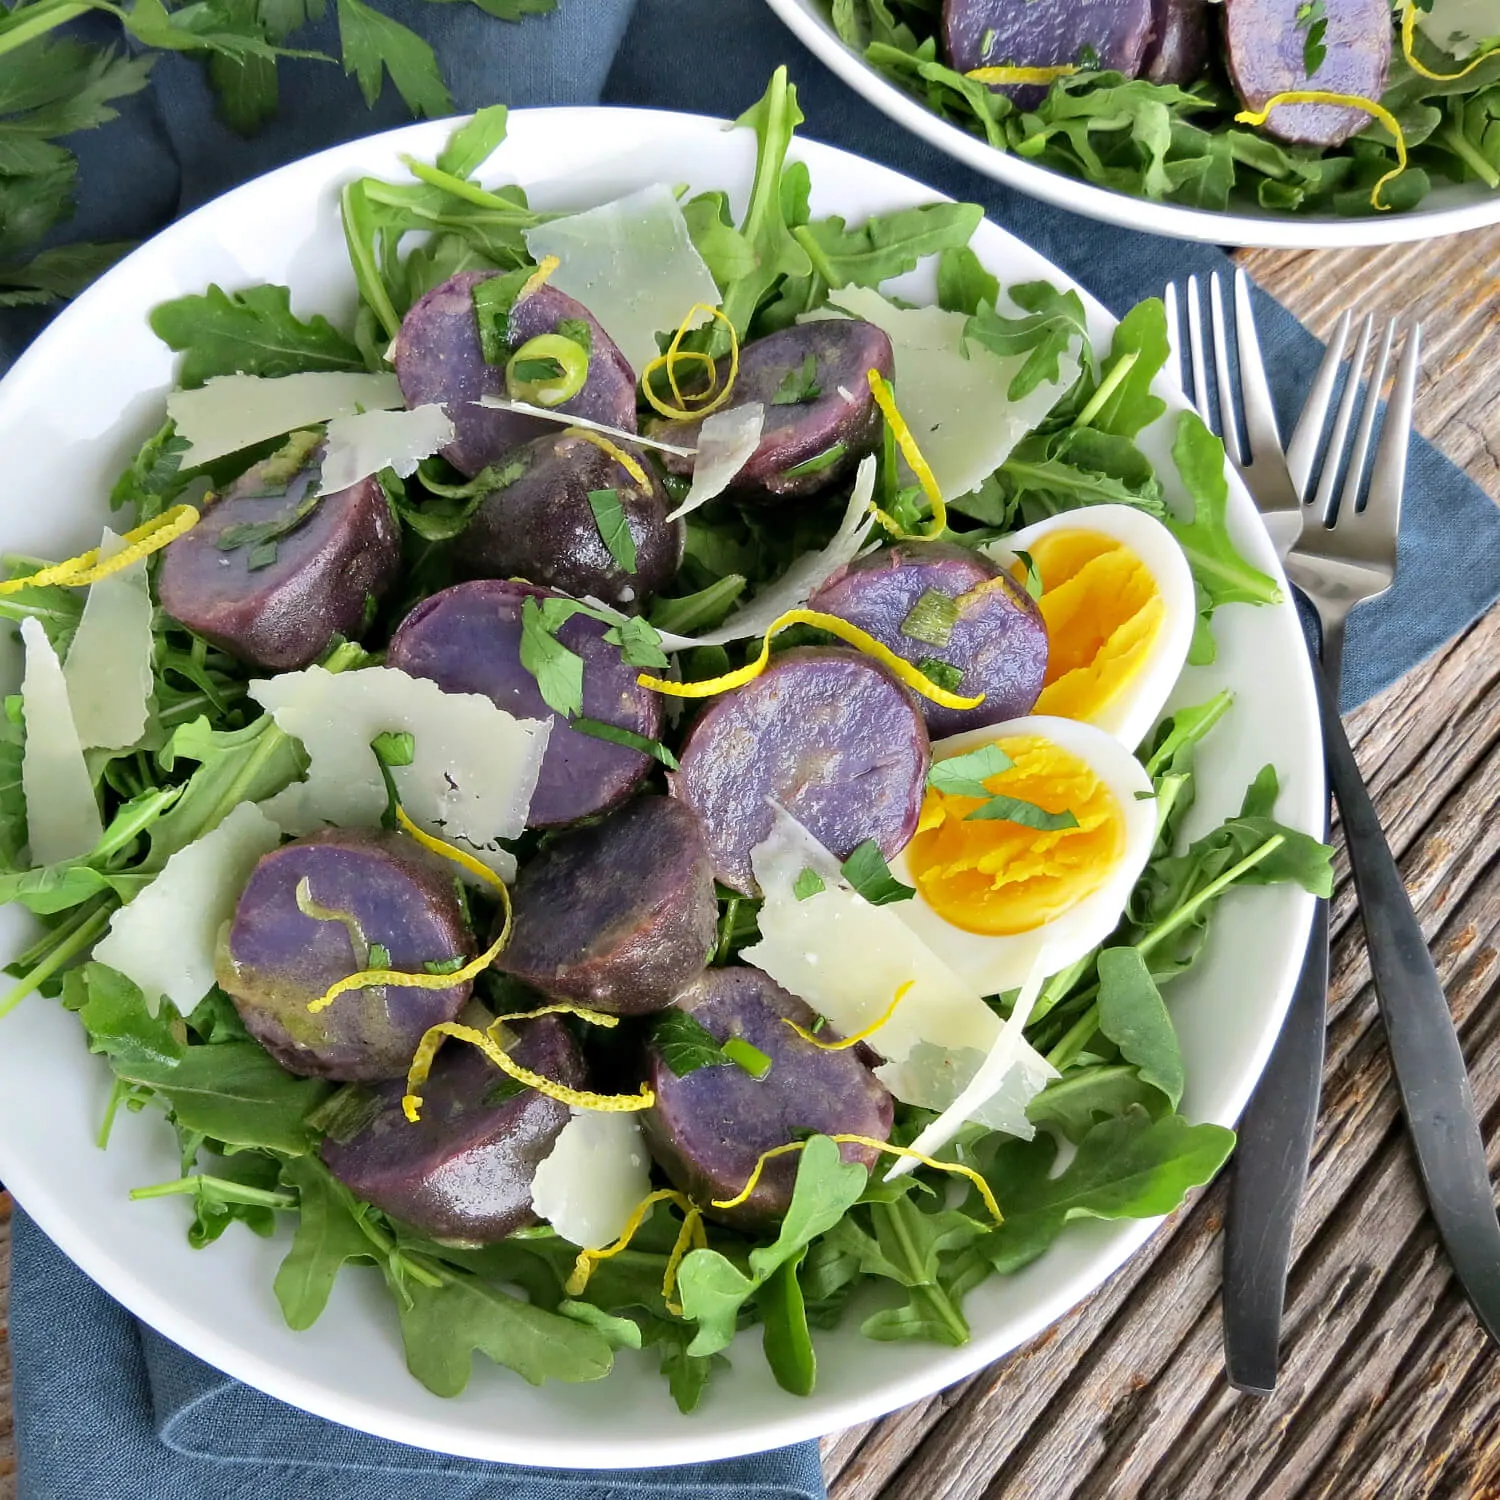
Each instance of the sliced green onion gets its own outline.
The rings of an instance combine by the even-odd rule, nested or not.
[[[506,367],[506,387],[509,398],[545,407],[559,406],[578,394],[588,378],[590,359],[589,352],[572,339],[554,333],[541,335],[527,341],[514,353]]]
[[[772,1060],[767,1054],[743,1038],[731,1037],[721,1044],[721,1049],[726,1057],[757,1081],[766,1077],[772,1067]]]
[[[957,602],[954,598],[938,590],[929,588],[920,595],[899,627],[901,635],[942,649],[948,646],[959,617]]]

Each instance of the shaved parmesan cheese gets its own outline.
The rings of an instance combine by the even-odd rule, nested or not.
[[[1026,360],[1024,355],[1002,358],[979,346],[962,346],[965,316],[935,307],[898,308],[873,289],[852,286],[829,292],[829,304],[884,329],[894,346],[895,395],[901,411],[946,500],[974,491],[1008,456],[1019,440],[1037,426],[1077,378],[1079,364],[1070,354],[1060,359],[1058,382],[1044,382],[1018,402],[1009,400],[1009,385]]]
[[[587,211],[541,225],[524,234],[528,249],[536,260],[555,255],[560,263],[549,283],[584,304],[618,347],[637,375],[658,355],[657,332],[676,332],[698,303],[715,308],[722,300],[713,275],[693,244],[685,218],[669,186],[657,184]]]
[[[698,636],[660,635],[665,649],[673,652],[698,645],[722,644],[763,634],[772,622],[788,610],[801,607],[834,573],[851,562],[861,550],[875,522],[870,503],[875,484],[876,461],[872,455],[861,461],[843,520],[837,533],[823,549],[800,556],[782,576],[717,628]]]
[[[480,694],[448,694],[432,682],[379,666],[334,675],[317,666],[249,684],[249,695],[271,712],[279,728],[301,740],[311,760],[308,777],[263,803],[266,812],[289,834],[308,833],[324,825],[374,827],[386,808],[386,792],[371,742],[382,732],[411,732],[415,746],[411,765],[390,768],[403,807],[414,822],[448,841],[472,848],[477,858],[508,880],[515,874],[514,858],[497,843],[522,833],[550,730],[550,720],[517,719]]]
[[[970,1048],[954,1053],[921,1042],[904,1061],[888,1063],[874,1070],[876,1075],[895,1096],[908,1103],[940,1112],[952,1107],[984,1063],[986,1054]],[[1058,1073],[1024,1040],[1015,1065],[1004,1075],[1000,1087],[990,1098],[968,1111],[967,1118],[974,1123],[1024,1139],[1032,1139],[1036,1130],[1025,1112],[1029,1103]]]
[[[320,482],[323,493],[334,493],[350,487],[388,467],[404,478],[414,472],[420,460],[436,453],[455,438],[454,426],[441,405],[427,404],[408,411],[368,410],[354,415],[336,417],[329,421]]]
[[[152,687],[152,607],[144,557],[90,585],[83,612],[63,669],[68,695],[81,747],[120,749],[134,744],[145,730]],[[106,527],[99,551],[102,560],[115,556],[126,544]]]
[[[181,459],[182,468],[195,467],[263,441],[337,417],[365,411],[403,408],[405,403],[394,374],[311,372],[278,377],[235,375],[214,378],[198,389],[173,391],[167,398],[167,413],[190,446]]]
[[[552,421],[570,427],[581,428],[600,433],[619,441],[684,457],[691,457],[696,453],[696,449],[657,440],[647,436],[556,409],[541,407],[524,402],[486,394],[472,403],[479,406]]]
[[[721,494],[739,473],[759,445],[764,423],[764,406],[757,401],[709,415],[699,427],[697,452],[689,492],[681,505],[667,517],[674,521]]]
[[[280,829],[255,803],[240,803],[216,827],[169,858],[159,875],[111,919],[108,934],[95,946],[94,957],[122,973],[141,989],[149,1012],[155,1015],[162,995],[186,1016],[211,989],[215,978],[215,952],[221,927],[228,921],[257,861],[279,845]]]
[[[31,856],[34,865],[47,865],[86,855],[99,840],[103,827],[73,716],[62,667],[41,623],[29,616],[21,621],[20,630],[25,649],[25,666],[21,692],[26,734],[21,769]]]
[[[650,1161],[635,1114],[574,1109],[572,1117],[560,1132],[550,1154],[538,1164],[531,1188],[532,1206],[566,1240],[584,1249],[600,1249],[618,1238],[638,1204],[650,1191]]]

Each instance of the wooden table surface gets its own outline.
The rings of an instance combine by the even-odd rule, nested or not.
[[[1031,1344],[961,1384],[879,1421],[825,1439],[824,1460],[833,1500],[1427,1500],[1496,1500],[1500,1495],[1500,1363],[1453,1285],[1424,1207],[1379,1026],[1346,865],[1339,857],[1324,1105],[1296,1240],[1278,1393],[1266,1400],[1236,1394],[1223,1379],[1219,1298],[1224,1180],[1198,1195],[1104,1287]],[[1461,1032],[1495,1170],[1500,1161],[1500,984],[1500,609],[1349,719],[1350,734],[1438,963]],[[1245,265],[1323,336],[1353,290],[1371,311],[1421,317],[1427,338],[1417,426],[1500,500],[1500,230],[1416,246],[1364,252],[1247,253]],[[0,1311],[0,1500],[15,1500],[9,1361]],[[8,1205],[0,1194],[0,1310],[7,1282]]]

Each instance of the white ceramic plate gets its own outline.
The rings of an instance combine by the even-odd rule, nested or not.
[[[827,17],[827,0],[766,0],[774,12],[825,65],[890,118],[972,168],[1029,195],[1064,209],[1127,228],[1210,244],[1295,249],[1364,247],[1428,239],[1500,223],[1500,194],[1479,183],[1437,185],[1416,211],[1353,218],[1334,215],[1292,215],[1253,208],[1223,212],[1156,202],[1099,187],[990,147],[987,142],[940,118],[876,70],[839,38]]]
[[[760,1450],[868,1419],[955,1381],[1033,1336],[1096,1287],[1152,1233],[1152,1223],[1092,1224],[1068,1231],[1050,1254],[1010,1280],[996,1278],[968,1299],[975,1338],[962,1349],[868,1342],[854,1326],[820,1337],[817,1394],[798,1400],[775,1387],[754,1334],[742,1338],[699,1412],[679,1415],[648,1355],[622,1355],[615,1375],[594,1385],[533,1387],[477,1357],[473,1382],[456,1401],[431,1396],[405,1372],[393,1307],[376,1274],[346,1270],[321,1321],[305,1334],[284,1327],[271,1286],[288,1235],[267,1242],[237,1228],[204,1252],[188,1248],[180,1202],[128,1202],[128,1189],[177,1175],[173,1136],[155,1113],[120,1116],[107,1153],[92,1144],[110,1086],[107,1065],[86,1052],[77,1022],[54,1001],[31,996],[0,1027],[0,1177],[65,1252],[132,1312],[209,1363],[295,1406],[394,1440],[480,1458],[566,1467],[667,1465]],[[204,207],[135,252],[64,312],[0,385],[0,448],[8,467],[0,534],[5,549],[61,557],[96,541],[111,480],[160,420],[174,362],[146,325],[151,306],[215,282],[233,289],[267,280],[291,286],[296,311],[349,319],[355,300],[336,208],[340,184],[367,172],[401,178],[400,152],[431,161],[452,125],[435,121],[340,147],[268,175]],[[1205,961],[1171,996],[1188,1069],[1184,1112],[1198,1120],[1234,1123],[1265,1061],[1285,1010],[1310,920],[1311,898],[1277,887],[1235,894],[1220,914]],[[1322,788],[1311,681],[1293,608],[1227,608],[1218,618],[1219,664],[1187,672],[1177,701],[1196,702],[1228,683],[1238,702],[1203,751],[1199,827],[1234,810],[1252,773],[1273,760],[1283,776],[1282,817],[1308,830],[1319,826]],[[619,110],[553,109],[512,114],[510,137],[485,171],[488,182],[521,181],[539,208],[585,207],[657,181],[727,189],[741,208],[753,174],[753,138],[700,117]],[[794,150],[812,169],[814,211],[850,219],[935,199],[931,190],[853,156],[805,142]],[[986,222],[973,245],[1001,281],[1067,278],[1015,239]],[[1230,521],[1240,548],[1264,570],[1280,573],[1245,493],[1235,486]],[[23,913],[0,911],[0,950],[11,956],[26,935]],[[1171,488],[1166,421],[1144,443]],[[1113,319],[1090,301],[1091,330],[1107,338]],[[16,680],[15,646],[0,669]],[[921,295],[920,274],[902,290]]]

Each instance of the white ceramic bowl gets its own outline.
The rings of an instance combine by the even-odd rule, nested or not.
[[[471,1386],[455,1401],[429,1395],[404,1370],[393,1306],[375,1273],[345,1270],[323,1318],[305,1334],[284,1327],[271,1286],[288,1234],[266,1242],[236,1227],[207,1251],[188,1248],[182,1203],[127,1201],[128,1189],[177,1174],[173,1134],[155,1113],[120,1116],[107,1152],[92,1143],[110,1085],[107,1065],[87,1053],[77,1022],[54,1001],[32,996],[0,1025],[0,1177],[65,1252],[132,1312],[206,1361],[288,1403],[391,1439],[473,1457],[565,1467],[633,1467],[682,1463],[764,1449],[866,1420],[955,1381],[1039,1332],[1107,1278],[1152,1233],[1152,1223],[1094,1223],[1068,1231],[1053,1251],[1012,1279],[995,1278],[968,1299],[975,1338],[963,1349],[869,1342],[851,1325],[820,1338],[817,1394],[798,1400],[775,1387],[753,1333],[742,1338],[698,1413],[680,1416],[647,1355],[623,1355],[615,1375],[594,1385],[535,1388],[477,1358]],[[60,557],[96,541],[110,481],[159,421],[174,362],[145,323],[153,304],[216,282],[230,289],[270,280],[291,286],[296,311],[348,319],[355,299],[336,208],[340,184],[367,172],[401,178],[400,152],[432,160],[452,125],[434,121],[343,146],[265,176],[198,210],[128,257],[61,315],[0,385],[0,450],[7,458],[0,535],[4,548]],[[1224,906],[1203,964],[1171,994],[1188,1071],[1185,1113],[1229,1125],[1238,1117],[1280,1026],[1306,938],[1312,901],[1298,890],[1275,888],[1236,893]],[[1318,826],[1323,793],[1314,701],[1296,613],[1289,605],[1222,611],[1217,665],[1187,672],[1176,701],[1195,702],[1227,683],[1238,695],[1232,718],[1205,746],[1197,828],[1226,816],[1259,766],[1273,760],[1283,775],[1282,817],[1307,830]],[[585,207],[657,181],[727,189],[742,208],[754,168],[751,136],[699,117],[623,110],[559,109],[518,112],[485,178],[524,183],[538,207]],[[814,143],[795,148],[812,170],[814,211],[855,220],[937,196],[888,169]],[[1031,250],[986,222],[973,244],[1001,280],[1068,279]],[[1235,484],[1230,521],[1239,546],[1264,570],[1280,571],[1245,493]],[[1169,423],[1160,422],[1143,441],[1172,491]],[[0,910],[0,955],[14,955],[27,932],[23,913]],[[1107,338],[1113,319],[1087,298],[1093,334]],[[16,680],[14,645],[0,672]],[[920,273],[900,289],[923,296]]]
[[[972,168],[1033,197],[1064,209],[1123,227],[1207,244],[1297,249],[1366,247],[1428,239],[1500,223],[1500,194],[1479,183],[1437,185],[1416,211],[1358,217],[1278,213],[1254,208],[1223,212],[1152,201],[1103,188],[990,147],[988,143],[931,112],[919,101],[886,78],[839,38],[827,17],[827,0],[766,0],[772,10],[819,59],[865,99],[901,125]]]

